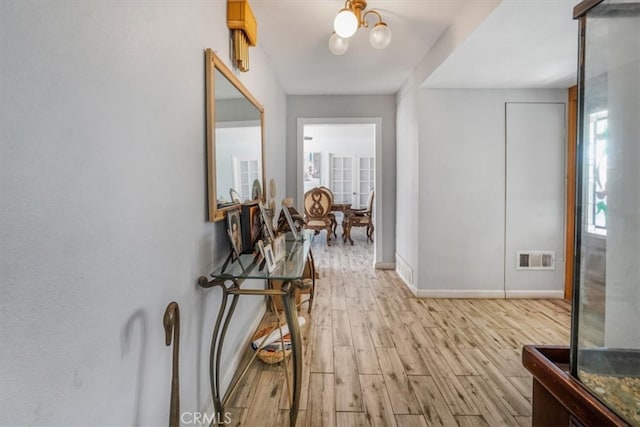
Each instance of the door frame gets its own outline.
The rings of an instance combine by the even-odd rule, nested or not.
[[[567,111],[567,134],[566,197],[566,224],[565,263],[565,276],[564,299],[571,299],[573,295],[573,279],[575,244],[575,236],[576,182],[577,150],[577,118],[578,114],[577,99],[577,86],[568,88]]]
[[[296,197],[298,209],[302,212],[302,205],[304,193],[303,186],[303,170],[304,132],[304,126],[308,124],[371,124],[375,125],[375,188],[376,193],[374,200],[375,219],[374,236],[374,252],[373,263],[374,267],[383,266],[382,251],[383,245],[382,238],[386,219],[383,212],[382,203],[384,196],[382,193],[382,181],[381,177],[382,165],[382,117],[336,118],[307,118],[299,117],[297,121],[296,168]]]

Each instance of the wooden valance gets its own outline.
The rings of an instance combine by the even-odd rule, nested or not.
[[[227,0],[227,20],[228,26],[232,33],[233,47],[232,56],[234,64],[239,70],[245,72],[249,70],[249,59],[248,50],[249,46],[256,46],[257,42],[257,23],[249,4],[247,0]]]

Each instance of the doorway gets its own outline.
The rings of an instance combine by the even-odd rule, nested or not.
[[[304,126],[303,167],[303,185],[304,193],[316,186],[325,186],[332,190],[335,203],[349,203],[354,208],[358,209],[365,208],[369,192],[375,188],[375,124],[309,124]]]
[[[379,180],[380,171],[378,154],[381,148],[381,119],[377,118],[331,119],[307,119],[299,118],[298,123],[298,144],[297,205],[301,208],[304,193],[315,186],[326,186],[332,190],[335,203],[347,203],[356,208],[366,208],[370,190],[376,189],[376,196],[374,200],[374,264],[378,263],[377,254],[381,254],[381,236],[382,220],[381,209],[377,201],[381,199],[376,184]],[[338,225],[342,222],[341,214],[337,213]]]

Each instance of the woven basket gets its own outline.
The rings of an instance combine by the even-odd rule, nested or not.
[[[289,349],[274,351],[269,351],[262,349],[257,352],[258,358],[265,363],[270,364],[274,364],[278,363],[282,361],[291,354],[291,350]],[[257,340],[269,334],[276,328],[275,325],[270,325],[259,329],[254,335],[252,340]]]

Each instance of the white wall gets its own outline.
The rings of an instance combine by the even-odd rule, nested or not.
[[[286,161],[287,179],[286,196],[295,198],[298,193],[297,166],[298,143],[297,136],[297,118],[382,118],[381,141],[381,151],[376,153],[376,172],[381,178],[377,184],[375,201],[376,233],[381,232],[383,243],[379,246],[376,239],[376,265],[387,268],[392,267],[395,262],[396,170],[396,128],[395,97],[390,95],[370,96],[327,95],[295,96],[289,95],[287,99],[287,150]]]
[[[182,411],[200,411],[209,397],[208,350],[220,292],[201,290],[195,282],[225,256],[228,246],[222,224],[206,223],[204,48],[211,47],[229,63],[225,2],[106,2],[5,1],[0,3],[0,148],[0,267],[2,320],[0,354],[0,425],[164,425],[168,419],[172,352],[165,347],[162,315],[169,301],[179,301],[182,315],[180,364]],[[250,49],[252,71],[238,76],[265,107],[266,171],[284,189],[286,171],[281,160],[284,154],[286,98],[260,47]],[[258,312],[259,298],[242,300],[231,328],[224,361],[228,364]]]
[[[563,102],[567,96],[565,90],[420,90],[418,96],[419,148],[419,244],[417,262],[419,281],[417,285],[419,296],[485,296],[502,297],[504,293],[505,189],[505,102]]]
[[[535,102],[519,103],[508,102],[505,109],[506,183],[505,208],[505,273],[504,282],[507,297],[564,297],[565,271],[565,232],[566,190],[563,184],[566,178],[566,103]],[[542,251],[554,253],[553,269],[519,269],[517,265],[518,251]]]

